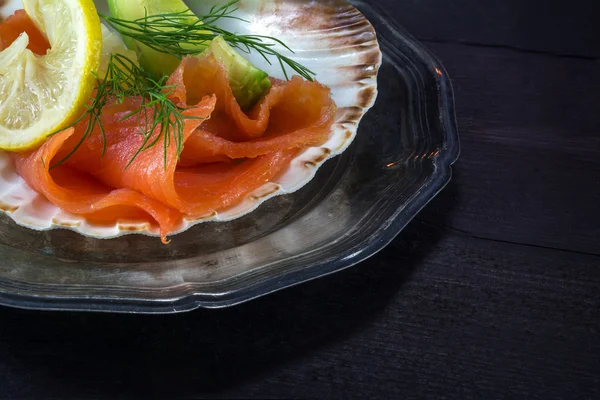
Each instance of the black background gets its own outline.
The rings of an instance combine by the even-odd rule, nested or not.
[[[442,60],[454,82],[463,152],[451,183],[388,248],[356,268],[231,309],[160,317],[33,312],[0,308],[0,399],[41,398],[276,398],[595,399],[600,398],[600,43],[599,6],[593,1],[475,0],[379,0],[379,5],[424,43]]]

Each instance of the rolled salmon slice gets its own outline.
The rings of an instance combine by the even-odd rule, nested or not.
[[[56,166],[57,161],[74,149],[84,133],[87,125],[86,120],[52,137],[37,151],[14,155],[17,171],[32,189],[44,195],[49,201],[67,211],[85,216],[94,220],[114,220],[145,217],[158,224],[163,242],[168,234],[173,232],[181,221],[182,213],[167,203],[161,202],[160,196],[145,196],[144,191],[153,194],[152,187],[157,181],[168,187],[172,182],[172,174],[169,182],[169,171],[174,171],[177,161],[175,145],[169,146],[166,169],[163,159],[163,147],[159,145],[142,153],[130,168],[125,168],[143,142],[136,116],[121,122],[122,116],[137,108],[142,100],[138,98],[128,98],[122,103],[106,106],[102,116],[107,142],[106,152],[103,156],[104,143],[98,126],[74,154],[63,164]],[[215,97],[207,98],[196,107],[188,109],[185,113],[198,119],[186,119],[184,131],[188,137],[214,109]]]
[[[204,125],[205,129],[227,139],[238,142],[244,142],[255,138],[293,132],[312,127],[325,126],[330,127],[334,120],[336,111],[335,103],[330,99],[330,89],[316,82],[305,81],[297,75],[287,82],[272,80],[273,86],[258,104],[246,113],[240,108],[229,85],[225,69],[211,54],[201,57],[186,57],[169,79],[168,84],[178,85],[174,95],[187,104],[195,104],[204,96],[214,94],[218,99],[213,118]]]
[[[76,126],[52,137],[37,151],[15,156],[18,171],[28,184],[54,204],[66,210],[96,220],[117,220],[121,218],[147,218],[159,225],[162,240],[176,229],[183,217],[199,218],[234,206],[249,194],[275,178],[285,170],[301,148],[320,144],[327,140],[336,109],[327,88],[319,84],[295,78],[286,83],[276,82],[272,89],[254,109],[245,115],[234,102],[223,67],[211,55],[201,58],[184,60],[169,82],[177,87],[171,95],[173,100],[186,107],[183,135],[184,151],[181,164],[174,141],[165,148],[162,141],[138,154],[138,150],[144,143],[137,117],[123,118],[140,107],[141,98],[130,97],[119,103],[113,101],[102,110],[102,119],[107,145],[98,126],[65,163],[50,169],[59,160],[70,154],[85,132],[87,121],[82,121]],[[152,134],[150,143],[160,135],[160,126]]]
[[[174,144],[168,147],[165,156],[163,143],[154,146],[139,154],[133,163],[128,164],[142,144],[143,138],[139,133],[136,118],[132,117],[124,121],[119,120],[130,111],[138,107],[132,99],[130,104],[108,106],[102,117],[107,139],[107,146],[104,157],[102,136],[98,128],[68,160],[66,165],[79,171],[88,173],[107,186],[118,188],[129,188],[161,202],[192,218],[200,217],[233,205],[245,196],[272,179],[285,168],[296,153],[295,151],[276,151],[257,158],[239,163],[221,163],[216,167],[212,165],[178,170],[177,152]],[[190,137],[195,129],[209,116],[215,105],[216,97],[205,97],[199,104],[185,113],[196,118],[185,120],[184,140]],[[69,153],[80,139],[85,129],[86,120],[75,127],[77,134],[71,136],[61,149],[61,153]]]
[[[24,10],[17,10],[14,14],[7,18],[4,22],[0,23],[0,51],[9,46],[24,32],[29,36],[29,45],[26,47],[36,54],[43,56],[50,47],[50,44]]]
[[[169,81],[169,85],[178,85],[174,95],[183,103],[192,104],[197,101],[197,96],[215,93],[217,97],[217,103],[212,118],[205,122],[200,129],[187,140],[181,159],[181,165],[188,166],[214,159],[219,156],[225,156],[232,159],[252,158],[274,152],[323,145],[328,139],[337,109],[330,96],[330,89],[316,82],[307,82],[296,76],[288,82],[274,80],[272,88],[260,102],[246,114],[238,106],[230,88],[224,69],[211,54],[204,57],[184,59]]]
[[[62,209],[75,214],[85,215],[90,221],[146,220],[158,224],[163,242],[167,242],[166,236],[171,232],[181,220],[182,216],[180,212],[134,190],[126,188],[114,189],[104,185],[91,176],[66,165],[61,165],[51,170],[49,168],[57,153],[62,149],[64,144],[75,132],[75,128],[70,128],[56,135],[44,143],[38,150],[28,153],[14,155],[17,171],[32,189],[45,196],[49,201]]]
[[[199,88],[195,77],[204,82],[211,81],[211,76],[202,76],[205,71],[213,73],[215,68],[224,77],[223,67],[211,55],[201,58],[185,59],[167,84],[177,87],[171,97],[183,106],[199,101],[187,114],[201,119],[186,120],[184,136],[184,151],[181,165],[177,158],[175,146],[169,146],[165,159],[163,145],[157,145],[139,154],[133,164],[127,165],[142,142],[135,117],[122,122],[122,117],[140,105],[135,101],[107,107],[103,113],[103,121],[109,145],[103,158],[101,136],[97,130],[67,162],[70,166],[93,175],[102,182],[113,187],[127,187],[160,201],[194,219],[234,205],[247,195],[273,179],[287,167],[300,148],[318,144],[327,140],[330,126],[335,115],[335,105],[329,95],[329,90],[320,84],[295,78],[286,83],[279,83],[256,107],[268,117],[261,137],[244,142],[233,142],[207,130],[221,124],[219,135],[229,136],[222,128],[232,126],[238,136],[239,128],[234,120],[255,121],[237,110],[218,113],[220,95],[226,98],[230,89],[225,78],[221,83],[226,89]],[[241,163],[220,163],[219,155],[242,160]],[[220,93],[205,96],[198,101],[197,92],[214,90]],[[206,163],[207,159],[218,163],[217,167],[209,164],[190,167],[195,161]],[[81,136],[76,136],[63,151],[68,151]],[[190,83],[185,80],[186,74],[194,78]],[[189,85],[194,88],[192,97]],[[213,124],[215,118],[222,118]]]

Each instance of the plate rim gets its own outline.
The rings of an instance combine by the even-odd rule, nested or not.
[[[234,290],[227,290],[219,294],[194,291],[193,284],[187,283],[172,287],[177,289],[188,288],[188,293],[164,299],[142,299],[107,296],[68,296],[25,294],[18,286],[26,286],[29,290],[36,285],[11,281],[0,278],[0,304],[15,308],[51,311],[74,311],[143,314],[171,314],[192,311],[199,308],[214,309],[230,307],[347,269],[375,255],[395,239],[415,216],[450,182],[452,175],[452,166],[460,157],[460,142],[456,120],[454,92],[449,75],[435,55],[396,22],[387,17],[385,12],[377,5],[358,0],[349,2],[361,11],[358,3],[373,10],[391,33],[401,35],[405,45],[409,46],[429,65],[435,66],[437,73],[433,74],[437,84],[440,121],[445,140],[443,148],[435,158],[435,168],[425,183],[429,188],[430,196],[412,199],[402,210],[398,210],[388,219],[384,229],[377,230],[369,239],[366,245],[364,241],[336,255],[334,260],[314,260],[302,268],[280,275],[272,276],[248,286]],[[61,285],[38,285],[46,288]],[[7,287],[12,287],[17,290],[7,291]]]

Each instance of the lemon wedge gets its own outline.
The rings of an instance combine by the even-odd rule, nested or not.
[[[94,72],[98,71],[101,57],[102,43],[102,35],[101,26],[93,0],[24,0],[23,4],[26,12],[48,39],[51,49],[43,56],[36,55],[26,48],[30,40],[25,32],[8,47],[0,53],[0,149],[18,151],[30,149],[40,144],[49,134],[67,126],[82,113],[94,90],[96,81]]]

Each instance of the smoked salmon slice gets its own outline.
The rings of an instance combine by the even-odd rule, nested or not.
[[[13,14],[0,24],[0,51],[9,46],[24,32],[29,36],[29,43],[27,47],[33,52],[39,55],[44,55],[50,47],[50,44],[24,10],[18,10]]]
[[[68,160],[66,165],[91,175],[107,186],[118,188],[130,188],[171,207],[192,218],[201,217],[235,204],[245,196],[273,178],[288,165],[296,151],[277,151],[240,164],[222,163],[218,172],[205,167],[177,170],[178,163],[175,145],[167,147],[166,159],[164,155],[165,148],[161,145],[154,146],[139,154],[133,163],[128,165],[144,140],[139,133],[136,116],[121,122],[122,117],[139,106],[133,102],[129,105],[123,104],[110,106],[103,113],[102,118],[107,140],[107,146],[103,157],[103,140],[98,128]],[[204,99],[185,114],[199,118],[208,118],[215,106],[216,98],[212,96]],[[69,152],[80,139],[84,129],[84,121],[75,128],[79,133],[71,137],[69,142],[63,147],[62,152]],[[190,137],[195,129],[204,122],[200,119],[190,119],[185,122],[184,140]]]
[[[241,110],[234,98],[224,69],[211,54],[201,58],[185,58],[167,84],[178,86],[175,95],[182,103],[194,103],[200,94],[216,93],[217,103],[213,117],[188,139],[181,158],[181,165],[189,166],[224,156],[232,159],[252,158],[272,152],[321,145],[327,141],[337,110],[335,104],[330,97],[330,89],[316,82],[307,82],[296,76],[288,82],[273,80],[273,86],[263,99],[247,114]]]
[[[142,98],[131,97],[109,103],[101,114],[104,135],[98,126],[82,141],[88,120],[84,120],[75,126],[51,137],[37,150],[13,156],[19,173],[31,188],[45,196],[49,201],[67,211],[85,216],[92,221],[145,220],[158,226],[163,241],[180,226],[183,218],[201,218],[236,205],[252,192],[277,178],[288,166],[302,148],[320,145],[327,141],[337,109],[328,88],[316,82],[307,82],[296,76],[288,82],[273,81],[273,87],[256,106],[245,114],[234,99],[223,65],[211,55],[184,59],[167,83],[175,88],[169,98],[186,108],[183,135],[183,153],[178,157],[176,146],[172,144],[166,148],[160,143],[137,154],[144,140],[137,116],[123,118],[141,106]],[[151,140],[160,134],[160,127],[152,133]],[[55,163],[67,156],[66,162],[55,167]],[[80,141],[81,145],[73,154],[72,150]]]
[[[76,132],[73,127],[54,136],[44,143],[38,150],[25,154],[15,154],[14,158],[17,170],[20,175],[32,189],[43,195],[52,203],[66,211],[76,214],[84,215],[91,220],[105,221],[132,220],[149,219],[157,222],[160,228],[161,239],[166,243],[166,235],[174,230],[181,217],[180,213],[158,201],[147,197],[136,191],[128,188],[114,189],[104,185],[94,178],[66,165],[61,165],[50,171],[49,164],[67,141]]]
[[[330,96],[330,89],[316,82],[305,81],[296,75],[288,82],[273,80],[273,86],[263,99],[247,113],[241,110],[230,87],[224,67],[210,54],[203,57],[189,57],[183,60],[179,67],[169,79],[168,84],[179,85],[174,95],[187,104],[195,104],[204,96],[214,94],[218,99],[213,117],[203,125],[204,129],[226,139],[238,142],[245,142],[252,139],[265,136],[276,136],[288,133],[294,134],[303,129],[316,129],[315,136],[310,142],[326,141],[327,137],[321,130],[325,128],[328,132],[335,118],[336,106]],[[290,140],[298,142],[297,138]]]
[[[77,125],[51,137],[40,149],[27,153],[14,155],[17,171],[32,189],[42,194],[52,203],[69,212],[84,215],[92,220],[109,221],[145,219],[158,224],[162,240],[166,243],[166,236],[175,230],[181,221],[182,213],[166,204],[123,183],[127,180],[125,165],[135,152],[143,139],[137,130],[139,129],[134,117],[121,123],[117,122],[123,115],[139,106],[141,99],[127,98],[123,103],[107,106],[102,116],[107,132],[107,153],[102,157],[103,142],[101,133],[98,128],[92,134],[65,164],[52,168],[56,159],[60,159],[62,154],[71,151],[84,133],[87,121],[83,121]],[[215,98],[207,98],[204,102],[185,112],[200,118],[207,118],[214,108]],[[142,153],[140,158],[150,160],[142,166],[150,175],[155,170],[159,170],[158,179],[163,171],[163,157],[148,158],[148,154]],[[189,134],[200,124],[201,120],[187,119],[185,129]],[[170,161],[172,165],[177,160],[171,156]],[[176,152],[173,145],[170,152]]]

